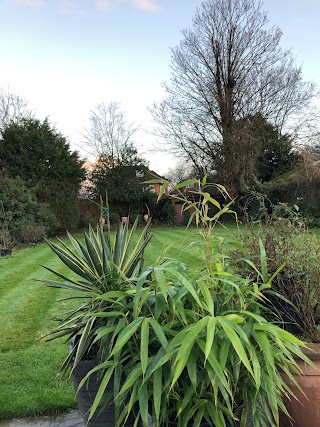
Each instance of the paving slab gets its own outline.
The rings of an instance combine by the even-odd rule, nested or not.
[[[78,411],[71,411],[65,414],[61,414],[54,416],[48,416],[30,417],[24,418],[20,417],[12,419],[0,420],[0,427],[84,427],[83,419]]]

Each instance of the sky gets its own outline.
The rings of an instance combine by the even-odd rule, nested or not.
[[[181,29],[190,27],[197,7],[201,7],[201,0],[0,0],[0,87],[14,92],[27,100],[40,120],[48,116],[50,121],[70,142],[72,149],[77,149],[86,157],[87,152],[82,149],[84,140],[82,134],[88,125],[88,118],[94,105],[102,101],[108,103],[113,100],[120,102],[128,120],[141,125],[135,136],[135,141],[139,150],[150,163],[150,168],[158,173],[163,174],[179,160],[148,150],[156,145],[155,137],[151,135],[152,121],[148,108],[155,102],[159,102],[165,94],[161,84],[170,80],[170,48],[175,47],[182,38]],[[320,0],[264,0],[263,7],[268,13],[270,24],[279,26],[283,30],[282,47],[291,48],[298,64],[302,64],[304,78],[320,85],[320,57],[319,53],[320,37],[319,17],[320,13]]]

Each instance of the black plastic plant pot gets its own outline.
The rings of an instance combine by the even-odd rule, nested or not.
[[[12,249],[10,248],[1,248],[0,251],[0,256],[7,256],[11,255],[12,251]]]
[[[115,408],[113,403],[111,400],[106,407],[101,410],[102,407],[98,407],[90,420],[88,421],[89,412],[95,398],[100,385],[100,382],[97,374],[95,373],[90,376],[88,381],[83,385],[81,389],[77,392],[80,382],[87,374],[90,371],[98,364],[98,359],[89,359],[80,361],[75,368],[72,375],[73,380],[73,384],[80,413],[84,420],[86,426],[91,427],[114,427],[116,423],[115,416]],[[134,414],[131,414],[123,427],[133,427],[135,420]],[[105,392],[106,393],[112,393],[114,384],[113,385],[112,377]]]
[[[85,422],[88,427],[100,427],[104,426],[111,427],[115,427],[115,415],[114,406],[111,402],[101,413],[99,407],[89,422],[88,420],[89,412],[97,393],[100,384],[96,375],[94,374],[90,377],[87,383],[77,392],[77,390],[81,381],[87,374],[91,370],[97,365],[97,360],[85,360],[79,362],[73,372],[73,383],[79,410]],[[109,391],[113,384],[111,385],[107,391]]]

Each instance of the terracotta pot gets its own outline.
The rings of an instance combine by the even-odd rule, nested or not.
[[[149,218],[149,215],[148,214],[144,214],[143,218],[145,222],[147,222]]]
[[[315,368],[308,365],[300,359],[296,360],[298,365],[302,371],[302,375],[300,376],[294,374],[294,377],[303,390],[303,394],[286,376],[284,379],[299,400],[285,398],[284,403],[292,419],[290,419],[282,414],[280,420],[280,427],[313,427],[320,426],[320,344],[307,344],[310,349],[303,349],[303,353],[312,360],[316,366]]]
[[[122,223],[128,223],[129,219],[129,217],[127,216],[122,216],[121,219]]]

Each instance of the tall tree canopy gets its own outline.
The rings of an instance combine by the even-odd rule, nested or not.
[[[0,170],[8,176],[14,178],[19,177],[31,187],[35,188],[39,201],[49,203],[62,228],[71,228],[77,226],[78,214],[77,197],[81,182],[85,177],[82,160],[80,160],[78,153],[70,150],[70,146],[65,137],[52,127],[47,118],[42,122],[36,119],[21,119],[18,123],[12,122],[5,127],[0,138]]]
[[[133,141],[133,137],[139,126],[132,122],[128,122],[125,112],[123,111],[119,102],[112,101],[109,103],[102,102],[99,104],[95,105],[89,118],[90,126],[85,133],[87,149],[96,155],[96,162],[90,174],[90,180],[94,187],[90,189],[94,196],[100,196],[104,197],[107,190],[109,202],[123,214],[127,215],[134,204],[141,205],[147,196],[147,187],[141,184],[148,170],[146,161],[139,155]]]
[[[291,51],[281,49],[280,42],[282,32],[278,27],[269,27],[267,15],[262,9],[262,3],[254,0],[205,0],[194,16],[192,28],[183,30],[181,43],[171,51],[171,82],[164,85],[168,96],[158,105],[154,105],[151,111],[157,125],[156,134],[164,139],[168,150],[193,162],[199,173],[209,172],[217,172],[219,177],[234,193],[246,183],[246,173],[241,166],[246,164],[246,154],[252,143],[252,134],[248,134],[244,129],[239,130],[239,123],[247,117],[253,116],[258,113],[280,132],[296,136],[306,135],[302,132],[313,123],[310,106],[318,94],[313,83],[303,82],[301,68],[295,65]]]
[[[132,208],[147,201],[148,196],[150,196],[147,185],[143,185],[142,182],[150,178],[148,174],[148,169],[146,161],[138,155],[137,150],[131,146],[123,150],[121,154],[121,160],[116,164],[110,162],[110,158],[106,156],[99,156],[91,173],[91,181],[93,184],[93,191],[95,195],[104,196],[107,191],[109,201],[113,206],[117,208],[122,215],[128,215],[130,210],[132,214]]]

